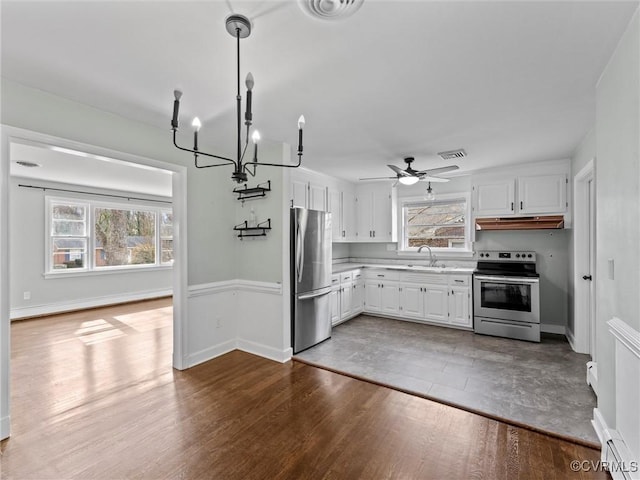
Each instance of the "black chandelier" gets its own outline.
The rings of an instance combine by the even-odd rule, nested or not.
[[[260,139],[260,134],[256,129],[251,136],[254,147],[253,160],[243,163],[244,156],[248,145],[252,121],[252,114],[251,107],[254,82],[252,74],[248,73],[245,82],[247,93],[245,116],[246,135],[243,148],[241,133],[241,118],[242,98],[240,94],[240,39],[248,37],[251,32],[251,23],[247,17],[237,14],[233,14],[226,18],[226,30],[236,38],[237,48],[237,91],[236,100],[237,122],[237,156],[235,160],[225,157],[204,152],[198,149],[198,133],[201,126],[200,120],[196,116],[192,123],[194,130],[194,144],[193,149],[185,148],[178,145],[176,138],[178,127],[178,119],[179,105],[182,92],[178,90],[174,90],[174,98],[173,115],[171,123],[173,134],[173,143],[176,148],[193,153],[196,168],[206,168],[233,165],[234,170],[231,177],[235,182],[244,183],[248,178],[247,173],[254,177],[258,165],[279,167],[296,168],[300,166],[303,153],[303,147],[302,143],[305,120],[302,114],[298,120],[298,163],[293,165],[266,163],[259,162],[257,157],[258,143]],[[199,165],[198,160],[200,155],[214,158],[225,161],[222,163]]]

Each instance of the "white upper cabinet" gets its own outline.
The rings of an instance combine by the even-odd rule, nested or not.
[[[563,174],[557,174],[553,175],[546,175],[526,176],[518,178],[518,209],[521,214],[536,214],[559,213],[566,211],[567,205],[567,176]]]
[[[334,242],[348,242],[355,241],[356,235],[355,212],[355,194],[350,190],[331,187],[328,190],[328,211],[332,213],[332,238]]]
[[[514,169],[510,172],[492,173],[485,173],[474,176],[473,181],[473,211],[475,217],[489,217],[520,216],[560,214],[568,214],[568,190],[569,164],[563,162],[548,163]]]
[[[476,201],[476,206],[475,211],[477,216],[490,216],[494,215],[499,216],[509,215],[515,212],[515,191],[514,187],[515,183],[514,179],[487,181],[484,183],[479,183],[474,186]]]
[[[328,206],[327,195],[327,187],[303,171],[292,173],[290,185],[290,206],[295,207],[299,207],[323,211],[327,211]]]
[[[396,216],[395,207],[394,191],[389,184],[370,184],[366,185],[359,185],[356,190],[357,241],[362,242],[393,242],[397,240],[395,221]]]

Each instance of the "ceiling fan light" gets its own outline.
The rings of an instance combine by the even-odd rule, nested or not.
[[[412,185],[418,182],[420,178],[413,176],[402,176],[398,179],[401,184],[406,185]]]

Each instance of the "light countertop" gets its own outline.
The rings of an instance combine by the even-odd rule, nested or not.
[[[467,267],[442,267],[438,266],[434,267],[430,267],[422,265],[404,264],[380,264],[358,263],[338,263],[333,265],[332,273],[335,274],[360,268],[374,268],[381,269],[398,270],[414,272],[458,274],[466,274],[471,275],[475,268]]]

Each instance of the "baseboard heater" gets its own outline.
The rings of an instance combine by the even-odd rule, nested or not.
[[[630,455],[623,440],[619,437],[615,431],[607,431],[606,434],[609,438],[606,440],[601,453],[601,461],[606,463],[607,469],[614,480],[637,480],[639,474],[637,464],[629,461]]]
[[[477,218],[475,227],[477,231],[488,230],[522,230],[545,229],[560,229],[564,228],[564,216],[560,215],[553,215],[551,216],[510,217],[482,218]]]

